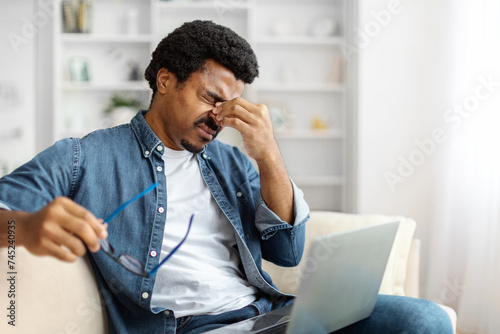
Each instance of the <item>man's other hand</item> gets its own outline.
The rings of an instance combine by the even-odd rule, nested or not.
[[[102,224],[102,220],[97,219],[91,212],[67,198],[59,196],[37,213],[23,213],[23,214],[12,212],[15,216],[18,235],[17,243],[25,247],[30,253],[41,256],[48,255],[67,262],[74,262],[79,257],[85,255],[86,251],[85,245],[92,252],[96,252],[100,249],[99,238],[103,239],[107,237],[107,233],[106,226]],[[2,211],[3,214],[9,214],[9,211]]]

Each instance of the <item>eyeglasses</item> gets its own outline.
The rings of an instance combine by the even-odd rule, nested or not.
[[[130,272],[143,277],[151,277],[158,269],[162,265],[179,249],[186,239],[190,231],[194,216],[193,213],[190,218],[187,231],[185,236],[157,266],[147,273],[143,264],[138,259],[133,256],[128,254],[124,254],[117,256],[114,249],[107,240],[100,239],[101,249],[108,255]],[[107,223],[129,205],[149,192],[156,188],[158,184],[154,183],[133,198],[122,204],[111,214],[105,219],[103,223]]]

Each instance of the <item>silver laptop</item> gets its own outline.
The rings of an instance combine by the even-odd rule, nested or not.
[[[370,316],[373,311],[382,279],[397,231],[400,222],[391,222],[319,237],[313,240],[306,257],[301,260],[306,261],[302,266],[299,288],[293,306],[284,307],[256,317],[208,332],[213,334],[250,333],[278,333],[295,334],[330,333],[366,318]]]

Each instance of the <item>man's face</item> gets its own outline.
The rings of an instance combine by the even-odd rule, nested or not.
[[[166,75],[159,74],[159,80],[164,80],[164,88],[161,95],[159,87],[155,100],[159,98],[159,103],[152,108],[158,108],[160,124],[155,124],[154,128],[160,131],[159,137],[167,147],[177,150],[185,149],[194,153],[200,152],[204,146],[213,140],[220,130],[212,111],[216,102],[223,102],[241,96],[245,85],[241,80],[237,80],[231,71],[213,60],[207,60],[204,69],[193,73],[184,83],[178,84],[176,77],[164,69]]]

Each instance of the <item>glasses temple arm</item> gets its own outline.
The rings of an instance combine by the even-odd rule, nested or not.
[[[192,214],[190,219],[187,231],[184,237],[178,245],[174,248],[172,250],[159,264],[148,273],[148,276],[150,276],[154,274],[162,264],[164,264],[180,247],[184,242],[189,234],[192,223],[194,216],[194,214]]]
[[[158,186],[158,183],[154,183],[133,198],[129,200],[121,205],[112,213],[105,219],[103,223],[107,223],[117,215],[130,204],[143,196],[154,189]]]

